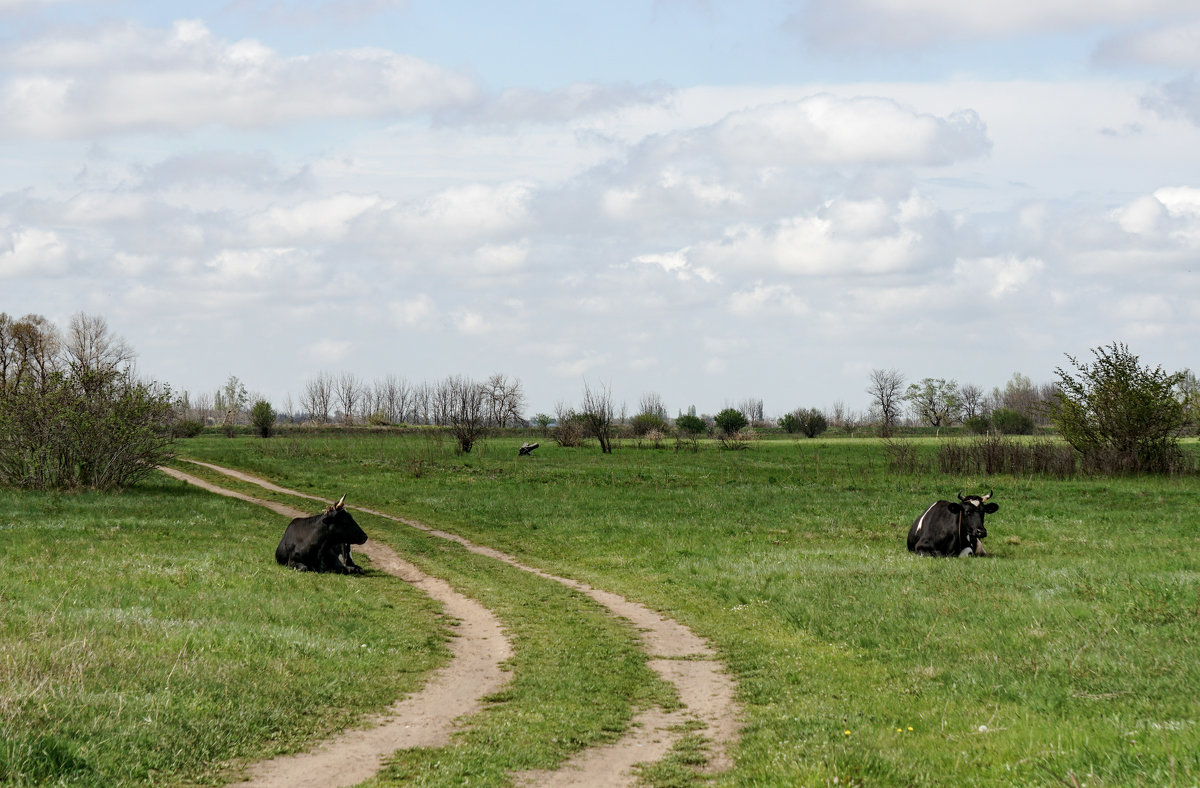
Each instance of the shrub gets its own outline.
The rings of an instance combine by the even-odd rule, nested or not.
[[[952,439],[944,442],[937,448],[936,463],[942,473],[961,476],[973,476],[1001,474],[1024,475],[1040,475],[1063,478],[1073,475],[1076,469],[1075,451],[1068,445],[1048,440],[1030,442],[994,435],[976,436],[970,440]]]
[[[824,432],[828,429],[828,422],[824,414],[819,409],[811,408],[806,410],[802,409],[795,412],[800,431],[809,438],[813,438]]]
[[[666,432],[669,426],[666,419],[656,413],[643,413],[635,416],[630,420],[630,425],[634,435],[640,437],[644,436],[653,431],[658,431],[660,434]]]
[[[732,408],[727,408],[718,413],[714,418],[714,423],[721,433],[725,436],[730,436],[735,434],[748,425],[747,419],[739,410]]]
[[[703,419],[693,414],[681,414],[675,420],[675,425],[677,429],[694,437],[702,434],[706,431],[707,426]]]
[[[788,413],[779,419],[779,427],[789,434],[793,434],[800,431],[800,423],[795,413]]]
[[[1170,472],[1180,469],[1182,458],[1177,439],[1187,419],[1185,406],[1177,396],[1177,389],[1184,377],[1183,373],[1168,374],[1160,366],[1152,369],[1138,365],[1139,359],[1124,344],[1114,343],[1110,346],[1093,349],[1094,363],[1082,363],[1068,355],[1076,374],[1058,368],[1059,390],[1050,408],[1052,421],[1064,439],[1080,453],[1086,470],[1105,473]]]
[[[251,410],[251,423],[259,435],[264,438],[270,437],[276,419],[276,415],[270,403],[264,400],[260,400],[255,402]]]
[[[1034,422],[1030,416],[1015,410],[1004,408],[994,410],[991,419],[991,424],[1000,432],[1006,435],[1024,435],[1033,434]]]
[[[174,437],[192,438],[198,436],[203,430],[204,426],[203,422],[193,419],[186,419],[178,422],[172,426],[171,432]]]
[[[991,423],[989,417],[982,415],[978,415],[965,419],[964,426],[968,432],[978,435],[986,434],[991,429]]]

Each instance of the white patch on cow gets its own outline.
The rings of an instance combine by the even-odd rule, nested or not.
[[[971,547],[966,547],[959,553],[959,557],[964,557],[973,555],[973,551]]]
[[[936,506],[937,502],[935,501],[922,515],[918,521],[914,532],[919,533],[923,524],[923,521],[928,513]]]

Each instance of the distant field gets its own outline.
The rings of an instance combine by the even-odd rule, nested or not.
[[[559,448],[546,439],[532,457],[516,457],[521,437],[494,438],[466,457],[432,435],[341,434],[270,438],[208,436],[179,442],[180,454],[253,471],[287,486],[417,518],[664,610],[713,642],[740,683],[748,715],[735,770],[717,781],[724,785],[1066,785],[1193,785],[1200,781],[1200,641],[1200,527],[1195,516],[1200,478],[1044,479],[893,474],[876,440],[769,440],[732,452],[704,443],[698,452],[618,446],[614,454]],[[270,557],[282,525],[277,515],[156,478],[121,495],[0,493],[0,783],[20,785],[168,785],[220,781],[219,763],[288,747],[348,721],[343,711],[383,705],[444,658],[438,616],[421,594],[386,576],[318,577],[281,570]],[[627,633],[573,595],[378,518],[359,517],[368,532],[495,609],[515,640],[514,680],[456,749],[403,754],[375,784],[501,784],[505,770],[552,762],[572,749],[616,734],[636,707],[663,692],[640,662]],[[1001,510],[988,519],[990,559],[950,560],[912,557],[903,546],[909,523],[934,499],[961,491],[994,491]],[[695,785],[682,752],[676,763],[646,775],[654,785]]]
[[[872,440],[778,440],[754,442],[745,451],[724,451],[705,443],[699,452],[621,446],[607,457],[594,448],[562,449],[545,440],[532,457],[516,457],[520,438],[493,439],[468,457],[454,454],[452,442],[425,435],[336,435],[264,439],[207,437],[180,443],[183,454],[250,470],[285,484],[423,519],[542,566],[657,606],[709,638],[720,650],[741,684],[748,717],[735,771],[721,780],[730,785],[779,784],[1013,785],[1077,782],[1081,785],[1194,785],[1200,778],[1200,641],[1200,531],[1195,514],[1200,481],[1194,477],[1054,480],[892,474],[880,444]],[[903,548],[908,525],[933,499],[961,491],[994,491],[1001,510],[988,520],[990,559],[944,560],[912,557]]]

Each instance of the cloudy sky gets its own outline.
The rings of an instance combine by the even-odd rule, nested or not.
[[[99,314],[137,350],[142,374],[194,392],[215,390],[231,373],[279,406],[319,372],[425,380],[500,372],[523,381],[530,413],[580,401],[585,380],[634,407],[645,392],[657,392],[672,413],[694,404],[702,412],[761,397],[770,416],[801,406],[866,408],[868,372],[879,367],[993,387],[1018,372],[1042,382],[1071,355],[1117,340],[1167,369],[1200,368],[1200,5],[1193,0],[618,0],[602,2],[435,0],[216,0],[212,2],[0,0],[0,312],[42,314],[63,325],[75,311]]]

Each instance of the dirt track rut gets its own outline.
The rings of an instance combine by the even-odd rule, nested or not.
[[[633,764],[657,761],[666,755],[681,735],[681,724],[699,720],[709,741],[709,772],[723,771],[732,765],[729,750],[740,732],[740,709],[735,699],[736,685],[720,665],[711,647],[687,628],[645,606],[609,592],[523,564],[514,557],[413,520],[354,505],[363,512],[391,520],[462,545],[465,549],[567,586],[585,594],[615,614],[631,622],[641,638],[651,668],[676,688],[684,708],[670,713],[653,708],[640,713],[624,737],[614,743],[582,751],[557,770],[530,772],[513,775],[521,786],[630,786],[634,781]],[[382,757],[401,747],[436,746],[446,740],[392,746],[390,735],[381,737],[371,757],[365,757],[341,739],[372,731],[350,731],[325,744],[314,753],[265,762],[261,767],[283,760],[295,760],[293,775],[305,775],[304,759],[324,753],[345,753],[347,761],[366,761],[376,770]],[[363,550],[378,566],[431,592],[440,583],[451,594],[460,597],[442,581],[431,578],[376,541],[368,541]],[[400,702],[387,717],[402,713],[407,729],[417,728],[423,706],[440,707],[446,702],[437,694],[451,688],[437,686],[441,673],[422,691]],[[219,493],[264,505],[286,516],[304,516],[294,509],[225,489],[165,467],[163,472]],[[320,497],[294,491],[249,474],[193,460],[198,465],[276,492],[322,501]],[[373,771],[348,782],[253,782],[249,785],[349,785],[367,778]],[[438,730],[437,737],[448,737],[454,718],[468,712],[457,712],[446,720],[429,720],[428,727]],[[492,648],[498,639],[509,649],[496,621],[497,634],[483,636]],[[467,672],[492,675],[481,663]],[[455,644],[472,638],[461,628]],[[447,605],[447,612],[459,618],[470,609],[456,612]],[[498,684],[474,697],[494,691]],[[470,606],[482,608],[470,599]]]

